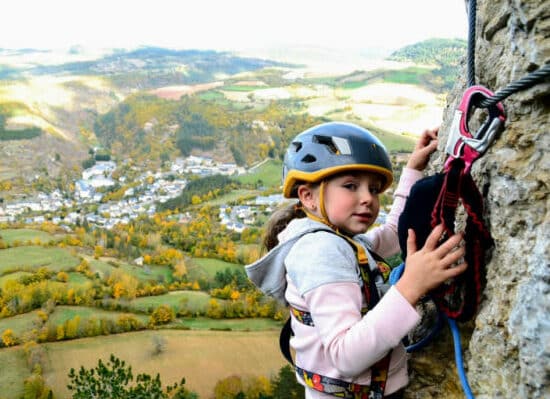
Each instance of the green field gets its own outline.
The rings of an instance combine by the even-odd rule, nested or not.
[[[35,242],[38,240],[43,243],[46,243],[55,238],[55,236],[43,231],[31,229],[26,229],[4,229],[0,231],[0,237],[7,245],[12,245],[16,242],[24,243],[29,242]]]
[[[209,318],[199,317],[194,318],[186,318],[178,319],[169,326],[176,328],[184,328],[194,330],[221,330],[244,331],[260,331],[275,330],[279,331],[282,326],[280,322],[275,321],[271,319],[262,318],[246,319],[230,319],[214,320]]]
[[[200,271],[201,273],[201,277],[208,278],[214,278],[217,272],[221,272],[228,268],[233,269],[242,269],[244,266],[232,263],[231,263],[217,259],[209,258],[192,258],[190,264],[188,268],[189,273],[194,276],[196,274]]]
[[[4,285],[6,281],[10,280],[14,280],[17,281],[21,278],[25,276],[29,276],[32,274],[29,272],[15,272],[13,273],[9,273],[4,275],[0,277],[0,289]]]
[[[38,323],[39,319],[37,311],[33,311],[27,313],[13,316],[8,318],[0,319],[0,334],[6,330],[11,329],[17,338],[21,337],[24,333],[32,330],[37,325],[41,325]]]
[[[153,375],[160,371],[164,386],[185,377],[189,388],[198,392],[202,398],[210,397],[215,384],[221,379],[234,375],[246,376],[251,375],[273,377],[285,363],[279,352],[277,338],[281,325],[278,321],[262,318],[240,319],[212,319],[204,317],[180,317],[165,325],[163,330],[147,330],[134,333],[103,335],[91,338],[70,339],[57,342],[40,344],[42,373],[48,386],[54,389],[56,399],[69,399],[69,393],[65,388],[68,381],[67,375],[71,367],[96,366],[98,358],[107,359],[111,353],[130,363],[135,373],[145,372]],[[14,287],[22,291],[18,300],[30,302],[34,281],[25,282],[20,279],[44,266],[54,273],[47,285],[54,292],[67,292],[68,288],[90,286],[100,282],[75,271],[82,259],[87,259],[91,271],[104,278],[118,269],[134,277],[141,283],[155,282],[165,284],[173,281],[172,268],[168,266],[138,266],[126,260],[111,258],[93,258],[88,251],[77,247],[65,248],[30,245],[38,240],[52,240],[47,233],[29,229],[22,230],[10,229],[0,231],[8,243],[19,242],[20,246],[0,250],[0,288],[9,286],[5,282],[16,279],[21,284]],[[11,369],[0,373],[0,399],[20,399],[23,395],[23,382],[30,374],[23,343],[31,331],[51,331],[78,317],[80,321],[78,329],[87,328],[88,320],[109,320],[116,323],[122,315],[133,315],[144,326],[148,325],[151,311],[161,305],[168,305],[177,311],[186,309],[191,315],[205,312],[211,299],[209,292],[180,290],[154,296],[136,298],[132,300],[104,298],[103,305],[123,306],[124,312],[89,306],[56,305],[45,324],[39,316],[39,309],[0,319],[0,334],[10,328],[20,344],[14,348],[0,348],[0,361]],[[242,265],[206,258],[188,258],[186,262],[189,281],[201,280],[212,281],[218,273],[228,269],[242,270]],[[154,354],[156,337],[161,336],[166,343],[163,353]],[[66,283],[57,281],[55,273],[67,270],[69,279]]]
[[[150,296],[137,298],[129,301],[128,305],[131,310],[141,312],[147,312],[151,309],[154,309],[162,305],[167,305],[171,307],[176,311],[184,308],[193,312],[200,311],[205,311],[210,297],[207,293],[199,291],[173,291],[165,295]]]
[[[76,267],[80,261],[76,256],[70,254],[68,250],[60,248],[46,248],[38,246],[23,246],[0,250],[0,275],[6,274],[16,270],[25,271],[32,271],[40,267],[47,267],[50,271],[57,272],[70,269]]]
[[[258,167],[251,172],[244,175],[238,176],[236,179],[244,184],[250,184],[255,185],[259,183],[266,187],[278,187],[281,185],[282,167],[282,162],[278,160],[271,159]]]
[[[90,307],[80,306],[57,306],[54,311],[50,316],[48,322],[55,325],[63,324],[65,321],[73,319],[77,316],[81,318],[81,323],[88,319],[94,318],[98,320],[101,319],[107,319],[115,321],[122,315],[131,315],[135,317],[144,324],[147,324],[149,317],[145,315],[131,314],[127,312],[108,311],[106,310]]]
[[[83,256],[89,262],[91,271],[99,273],[102,277],[111,273],[115,270],[119,269],[136,278],[141,281],[148,282],[156,282],[161,281],[171,283],[173,280],[172,272],[169,266],[150,266],[144,267],[117,260],[107,261],[100,259],[95,259],[90,256]]]

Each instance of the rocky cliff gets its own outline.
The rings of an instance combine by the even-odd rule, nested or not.
[[[550,398],[550,234],[549,194],[550,174],[550,78],[544,83],[512,95],[503,101],[507,116],[504,130],[482,159],[475,163],[472,173],[485,198],[487,224],[495,241],[495,247],[486,266],[486,286],[478,314],[473,322],[460,325],[468,379],[476,398]],[[475,83],[496,91],[550,62],[550,0],[485,0],[477,3],[475,62]],[[452,340],[448,331],[444,330],[437,341],[421,351],[412,354],[410,363],[412,380],[406,398],[464,398],[455,368]],[[441,129],[439,148],[443,152],[454,111],[466,86],[467,67],[465,62],[464,72],[450,96]],[[441,170],[442,156],[432,162],[431,171]]]

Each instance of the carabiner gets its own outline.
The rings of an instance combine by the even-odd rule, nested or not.
[[[449,156],[445,164],[445,169],[448,169],[452,160],[460,158],[464,161],[465,167],[465,171],[468,172],[473,162],[484,154],[503,127],[506,118],[504,108],[501,102],[487,107],[488,117],[474,135],[469,132],[468,122],[471,114],[474,109],[480,102],[493,96],[493,92],[482,86],[476,85],[470,87],[465,91],[461,101],[456,111],[451,124],[450,132],[446,146],[446,151]]]

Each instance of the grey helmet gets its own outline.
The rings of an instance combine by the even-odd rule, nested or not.
[[[393,180],[392,166],[387,152],[380,140],[367,130],[355,124],[340,122],[331,122],[317,125],[297,135],[292,141],[284,157],[283,172],[283,193],[286,198],[297,198],[296,183],[301,182],[317,183],[327,177],[341,172],[362,170],[379,174],[382,178],[382,191],[386,190],[391,184]]]

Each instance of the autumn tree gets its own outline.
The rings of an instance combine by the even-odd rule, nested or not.
[[[150,321],[152,325],[156,325],[165,324],[169,323],[175,319],[175,312],[170,306],[166,305],[161,305],[155,309],[150,317]]]

